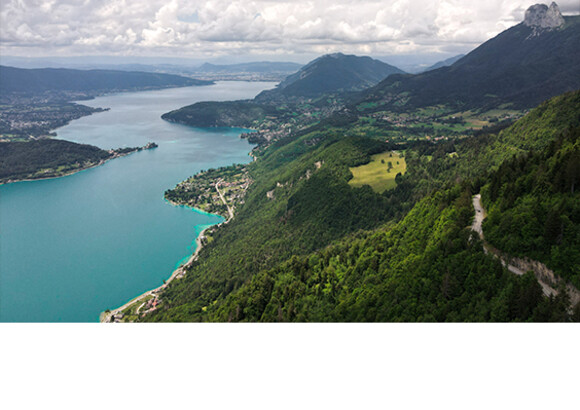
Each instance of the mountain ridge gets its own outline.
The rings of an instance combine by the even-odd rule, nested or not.
[[[11,94],[16,95],[35,95],[50,92],[64,93],[68,92],[89,93],[101,93],[106,92],[175,87],[212,84],[212,82],[193,79],[175,75],[134,71],[104,70],[81,70],[60,68],[24,69],[6,66],[0,66],[0,91],[3,97]]]
[[[530,108],[553,96],[580,88],[580,54],[576,52],[580,39],[580,16],[564,16],[565,24],[556,28],[544,29],[538,35],[535,27],[531,27],[521,23],[497,35],[451,65],[416,75],[392,75],[376,86],[365,91],[354,100],[356,105],[365,102],[375,102],[395,110],[423,107],[446,103],[457,109],[466,109],[485,106],[492,107],[508,104],[518,108]]]

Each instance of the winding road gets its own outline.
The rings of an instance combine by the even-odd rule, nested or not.
[[[215,187],[222,201],[226,206],[228,210],[229,216],[228,220],[225,222],[229,222],[229,220],[233,219],[234,215],[233,209],[229,206],[223,195],[219,189],[219,184],[223,182],[223,180],[221,179],[216,182]]]
[[[473,231],[477,232],[480,238],[483,242],[483,248],[485,253],[488,254],[492,249],[491,254],[500,259],[502,264],[511,272],[517,275],[523,275],[525,272],[517,267],[512,265],[508,262],[503,257],[499,256],[499,252],[493,248],[485,241],[482,229],[482,223],[486,216],[485,211],[481,203],[481,195],[477,194],[472,197],[472,201],[475,212],[475,217],[471,227]],[[543,292],[546,296],[555,296],[558,292],[535,275],[542,288]]]

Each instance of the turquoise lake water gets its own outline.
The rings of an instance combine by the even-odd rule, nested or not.
[[[239,138],[242,129],[198,129],[165,122],[159,117],[165,112],[199,101],[212,101],[252,98],[262,90],[274,87],[275,83],[222,82],[215,85],[109,95],[82,103],[96,107],[108,107],[112,110],[76,120],[57,131],[58,138],[109,148],[141,146],[152,140],[160,147],[110,161],[101,166],[62,178],[0,185],[0,322],[97,322],[101,311],[118,307],[138,295],[162,284],[183,259],[195,251],[195,238],[204,225],[219,223],[223,218],[197,212],[189,208],[173,206],[163,199],[164,191],[203,169],[250,161],[248,154],[253,146]]]

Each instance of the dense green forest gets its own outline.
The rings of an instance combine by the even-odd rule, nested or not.
[[[492,175],[491,180],[482,190],[484,202],[488,209],[489,215],[483,226],[486,239],[496,247],[515,256],[527,256],[543,262],[561,276],[571,281],[576,287],[580,288],[580,189],[580,128],[575,127],[568,130],[552,141],[548,148],[540,152],[531,151],[513,158],[503,163],[497,172]]]
[[[380,229],[373,233],[356,236],[305,257],[294,257],[277,267],[259,274],[220,303],[209,305],[201,314],[202,320],[233,321],[467,321],[569,321],[568,302],[564,294],[552,299],[543,298],[541,289],[532,273],[519,277],[506,272],[499,262],[483,253],[482,245],[466,227],[472,218],[471,192],[457,186],[451,190],[436,193],[417,204],[405,219],[391,229]]]
[[[199,102],[162,115],[163,119],[168,121],[192,125],[199,127],[249,127],[253,126],[255,121],[259,121],[264,119],[268,115],[277,114],[276,108],[271,106],[254,103],[250,101],[234,101],[232,102]]]
[[[293,255],[304,255],[349,233],[361,229],[369,229],[392,217],[393,211],[388,206],[388,199],[375,193],[368,186],[352,190],[347,182],[348,167],[368,161],[369,156],[385,148],[380,142],[366,139],[342,139],[337,135],[331,135],[315,147],[307,145],[303,141],[312,136],[306,135],[301,139],[280,148],[259,162],[260,166],[250,166],[250,174],[254,180],[245,198],[245,204],[237,211],[236,216],[225,228],[216,231],[213,242],[202,250],[203,255],[192,267],[179,287],[170,287],[164,297],[176,304],[189,303],[193,295],[198,309],[239,287],[257,271],[281,262]],[[324,163],[319,170],[315,165],[318,160]],[[273,190],[273,199],[268,199],[267,192]]]
[[[109,152],[90,145],[80,144],[62,140],[36,140],[27,142],[0,142],[0,182],[11,180],[27,179],[58,176],[83,167],[97,164],[101,161],[108,159],[113,155]]]
[[[558,140],[578,119],[580,92],[575,92],[553,99],[498,134],[484,134],[456,141],[428,142],[409,142],[395,147],[379,137],[349,136],[349,123],[334,124],[330,121],[276,142],[262,153],[260,160],[248,165],[249,173],[254,181],[233,221],[217,232],[183,279],[172,283],[162,294],[163,306],[143,320],[160,321],[236,320],[364,321],[369,320],[388,321],[443,320],[458,321],[542,321],[579,319],[567,312],[568,297],[545,298],[532,274],[518,278],[506,272],[498,262],[483,253],[481,243],[467,229],[473,216],[470,196],[499,176],[515,155],[546,151],[550,147],[557,152],[570,152],[571,139],[565,137],[559,149]],[[352,177],[349,168],[369,162],[371,155],[396,148],[405,151],[407,173],[396,178],[396,188],[378,194],[368,186],[353,188],[347,184]],[[526,128],[537,130],[526,139],[521,139],[519,133]],[[578,230],[578,219],[571,221]]]
[[[108,151],[86,144],[80,144],[63,140],[42,139],[25,142],[0,142],[0,183],[29,179],[36,179],[58,177],[97,165],[107,160],[145,149],[151,149],[158,146],[154,143],[149,143],[144,147],[124,148]]]

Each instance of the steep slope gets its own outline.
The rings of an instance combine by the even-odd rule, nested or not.
[[[555,21],[554,25],[542,26],[542,20],[536,20],[528,14],[527,20],[499,34],[450,66],[417,75],[399,75],[391,76],[376,86],[364,92],[356,102],[374,102],[394,110],[408,110],[413,108],[444,104],[456,109],[467,109],[477,107],[492,107],[506,104],[518,108],[530,108],[551,97],[580,88],[580,54],[577,49],[580,42],[580,16],[569,16]],[[552,6],[552,10],[556,10],[560,17],[557,6]]]
[[[289,76],[279,84],[275,90],[265,91],[256,97],[256,101],[264,101],[284,97],[310,97],[328,93],[359,91],[371,87],[392,74],[403,73],[400,69],[369,57],[361,57],[337,53],[322,56],[314,60],[303,67],[296,73]]]
[[[295,257],[275,268],[258,274],[250,282],[231,294],[222,302],[207,307],[205,319],[213,321],[361,321],[371,322],[394,321],[497,321],[569,321],[565,296],[554,299],[543,298],[540,286],[531,274],[520,277],[507,273],[498,261],[484,254],[480,243],[466,228],[472,216],[469,191],[462,191],[458,186],[451,190],[436,193],[417,204],[405,219],[391,229],[382,228],[364,238],[353,238],[305,257]]]
[[[489,182],[482,190],[482,197],[489,214],[483,226],[485,236],[492,245],[514,256],[526,257],[543,262],[560,276],[572,282],[576,287],[580,289],[580,189],[580,127],[572,126],[553,139],[547,147],[540,151],[529,151],[504,162],[491,177]],[[580,111],[580,103],[575,108]]]

